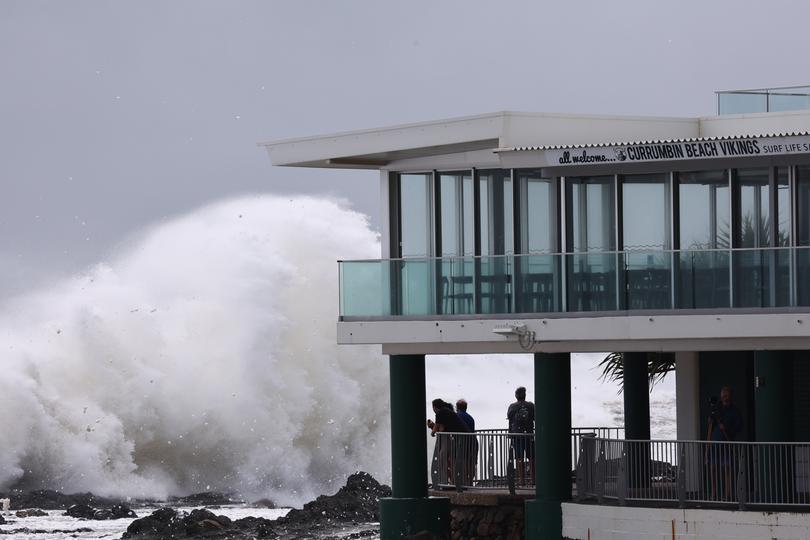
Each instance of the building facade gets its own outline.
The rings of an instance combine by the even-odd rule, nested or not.
[[[380,344],[390,363],[391,386],[393,498],[382,503],[383,538],[421,530],[444,531],[447,500],[427,497],[423,411],[425,354],[532,352],[535,356],[537,494],[526,506],[527,538],[601,538],[616,527],[603,513],[622,513],[637,500],[648,505],[663,484],[660,478],[633,480],[629,471],[663,462],[650,439],[647,364],[651,352],[673,358],[677,380],[677,442],[668,448],[674,472],[669,487],[674,505],[712,506],[714,512],[783,506],[792,512],[810,503],[810,450],[796,444],[810,437],[810,110],[784,110],[694,118],[627,117],[505,112],[265,144],[274,165],[379,170],[383,230],[380,260],[340,262],[339,344]],[[623,352],[626,441],[648,441],[616,448],[603,441],[589,442],[577,462],[576,501],[571,496],[570,353],[597,351]],[[742,425],[728,456],[712,462],[715,446],[691,447],[686,442],[706,440],[714,406],[709,397],[730,386]],[[779,443],[779,472],[761,472],[774,443]],[[764,495],[777,475],[783,487],[777,495]],[[603,474],[613,463],[619,473]]]

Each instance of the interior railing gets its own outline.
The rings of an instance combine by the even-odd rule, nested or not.
[[[741,509],[751,507],[810,506],[810,443],[784,443],[636,440],[610,439],[586,436],[582,438],[576,469],[576,492],[579,500],[611,501],[620,504],[667,504],[677,506],[704,505],[731,506]]]

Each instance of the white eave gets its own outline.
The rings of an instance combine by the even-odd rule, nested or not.
[[[491,152],[494,159],[500,153],[641,144],[657,144],[671,142],[695,142],[754,137],[756,132],[760,138],[810,134],[810,110],[773,113],[684,118],[513,112],[508,111],[309,137],[282,140],[260,143],[267,151],[273,164],[277,166],[365,169],[395,168],[399,162],[423,158],[421,162],[431,164],[433,156],[445,156],[480,151]]]

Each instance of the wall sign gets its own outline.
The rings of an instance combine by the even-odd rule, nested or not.
[[[810,136],[790,136],[782,137],[749,138],[728,140],[681,142],[610,146],[579,149],[557,149],[544,151],[548,166],[582,165],[608,163],[624,163],[724,158],[783,155],[810,153]]]

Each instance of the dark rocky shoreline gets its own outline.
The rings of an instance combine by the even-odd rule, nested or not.
[[[169,499],[162,507],[148,515],[133,520],[121,538],[131,540],[196,539],[249,539],[253,538],[292,539],[318,538],[322,540],[341,539],[357,539],[378,534],[379,499],[391,495],[389,486],[382,485],[367,473],[359,472],[349,477],[345,486],[333,495],[323,495],[308,503],[301,509],[293,509],[285,516],[276,520],[252,517],[234,520],[213,511],[221,505],[240,503],[231,496],[217,493],[206,493]],[[75,518],[89,520],[116,519],[137,516],[127,504],[117,500],[95,496],[91,493],[66,495],[52,490],[37,490],[29,492],[0,493],[0,498],[11,497],[13,511],[29,511],[33,509],[60,510]],[[196,508],[190,512],[178,511],[172,506],[207,506],[211,508]],[[135,508],[144,504],[154,505],[154,501],[137,501],[131,504]],[[0,528],[0,535],[17,532]],[[262,501],[265,506],[273,503]]]

